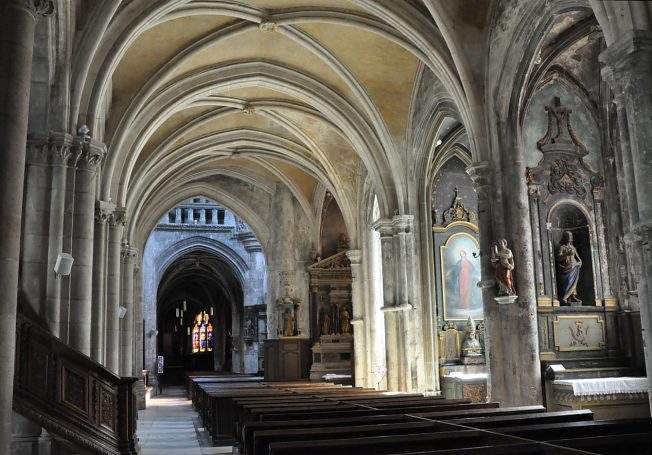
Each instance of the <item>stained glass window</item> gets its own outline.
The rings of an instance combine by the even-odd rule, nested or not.
[[[194,353],[211,352],[214,347],[214,340],[213,325],[210,320],[210,316],[207,312],[203,311],[196,315],[194,324],[191,335],[192,337],[192,352]]]

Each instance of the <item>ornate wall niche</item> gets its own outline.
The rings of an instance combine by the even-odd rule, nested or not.
[[[601,175],[593,171],[583,158],[590,153],[577,136],[570,119],[571,109],[561,105],[559,98],[555,98],[552,104],[546,107],[548,114],[548,129],[545,135],[537,144],[544,156],[536,167],[526,168],[526,179],[528,187],[535,262],[535,277],[539,290],[539,306],[557,306],[564,303],[564,296],[559,296],[560,264],[559,260],[560,244],[564,232],[571,232],[574,238],[573,243],[582,263],[577,284],[577,299],[585,306],[601,306],[606,302],[613,302],[609,280],[602,208],[604,189],[604,181]]]

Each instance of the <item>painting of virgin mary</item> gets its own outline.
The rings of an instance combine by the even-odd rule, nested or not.
[[[465,233],[458,233],[451,236],[441,248],[442,289],[444,308],[444,319],[448,320],[452,319],[465,320],[470,316],[475,319],[482,319],[482,298],[481,291],[477,284],[480,279],[480,260],[478,252],[479,247],[475,238]]]

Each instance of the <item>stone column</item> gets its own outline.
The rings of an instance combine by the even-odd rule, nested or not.
[[[66,187],[68,162],[73,154],[72,146],[73,142],[73,136],[66,133],[55,133],[51,132],[49,136],[50,153],[52,169],[51,176],[50,206],[48,250],[46,305],[45,319],[52,333],[56,336],[60,336],[61,322],[61,289],[62,281],[70,278],[56,276],[52,272],[59,254],[64,252],[64,215],[66,195]]]
[[[47,247],[49,210],[50,173],[47,138],[40,137],[31,135],[27,143],[27,158],[25,176],[24,210],[22,233],[21,270],[21,291],[26,301],[38,315],[44,316],[46,312],[46,299],[47,275],[51,272],[47,269]]]
[[[35,21],[38,14],[52,13],[53,5],[51,1],[5,0],[0,6],[0,211],[2,218],[0,225],[0,288],[4,294],[0,306],[0,363],[2,370],[0,377],[0,453],[9,454],[12,429],[12,411],[15,346],[15,334],[22,217],[26,141]]]
[[[106,308],[106,367],[116,374],[120,373],[120,326],[119,313],[121,289],[121,241],[126,220],[126,212],[124,208],[117,208],[109,218],[107,258],[107,285]]]
[[[193,224],[194,220],[194,215],[193,208],[187,208],[186,211],[186,224]]]
[[[182,222],[182,209],[179,207],[177,207],[173,210],[175,210],[175,224],[181,224]]]
[[[95,219],[96,223],[94,235],[93,268],[93,291],[91,333],[91,358],[104,365],[106,364],[106,300],[108,231],[107,222],[115,209],[115,204],[104,201],[96,201]]]
[[[393,246],[394,242],[393,233],[393,228],[391,220],[383,219],[374,223],[373,228],[379,232],[381,240],[382,270],[383,290],[383,306],[381,309],[385,316],[385,340],[387,356],[387,389],[391,391],[399,391],[399,356],[397,317],[396,312],[400,310],[395,304],[395,268]]]
[[[206,209],[202,209],[204,208],[200,209],[200,217],[199,224],[203,224],[202,225],[206,224]]]
[[[652,204],[648,203],[652,195],[652,146],[652,130],[649,125],[652,114],[652,31],[633,30],[623,34],[602,53],[599,58],[605,64],[603,75],[612,87],[619,107],[619,128],[627,131],[626,135],[621,130],[621,139],[624,135],[628,140],[628,144],[621,140],[621,150],[626,177],[625,192],[629,207],[630,225],[627,229],[626,238],[631,247],[635,278],[638,283],[638,299],[640,306],[643,342],[650,395],[650,407],[652,411],[652,338],[652,309],[650,282],[652,278],[652,255],[650,251],[650,245],[652,229]],[[626,126],[621,119],[621,111],[624,106],[626,117]]]
[[[361,386],[367,383],[366,372],[368,368],[366,364],[368,358],[367,354],[368,346],[366,338],[366,333],[364,325],[365,317],[361,293],[360,272],[361,266],[360,262],[361,258],[361,250],[350,250],[345,253],[350,260],[352,279],[351,287],[352,307],[352,313],[353,319],[350,321],[354,329],[353,333],[354,337],[354,370],[355,384]]]
[[[484,254],[481,261],[481,279],[483,302],[483,311],[485,327],[484,336],[488,378],[487,383],[489,399],[493,401],[501,401],[510,395],[510,385],[506,373],[506,367],[503,357],[512,355],[511,349],[503,345],[500,309],[494,300],[496,295],[495,286],[494,270],[488,257]],[[493,171],[490,162],[478,162],[466,169],[473,182],[478,199],[478,219],[480,247],[480,252],[490,252],[494,240],[493,223]]]
[[[120,350],[121,354],[120,363],[120,376],[134,376],[134,332],[135,328],[134,301],[134,265],[136,254],[136,250],[130,247],[127,241],[123,241],[121,256],[122,265],[121,270],[122,274],[121,285],[121,305],[126,311],[125,315],[122,319],[120,328],[121,336]]]
[[[81,352],[90,356],[91,352],[92,284],[92,279],[95,208],[95,196],[97,172],[98,167],[106,152],[105,146],[91,139],[75,138],[80,141],[78,145],[81,149],[81,154],[77,164],[75,188],[75,201],[73,221],[73,247],[72,254],[74,261],[71,273],[70,306],[70,311],[68,315],[68,343]]]
[[[144,334],[143,305],[143,278],[142,269],[137,261],[134,268],[134,315],[135,321],[134,340],[133,344],[134,348],[134,370],[133,375],[139,378],[138,382],[134,386],[137,402],[138,409],[146,409],[145,386],[142,374],[144,367],[144,336],[148,336]]]
[[[216,225],[218,224],[218,219],[217,214],[218,216],[218,210],[215,208],[214,207],[211,211],[211,224]]]

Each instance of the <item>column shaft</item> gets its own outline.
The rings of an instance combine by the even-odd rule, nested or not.
[[[4,294],[0,306],[0,363],[3,367],[0,376],[0,453],[10,453],[14,370],[16,317],[23,199],[23,189],[25,169],[25,154],[33,46],[34,42],[35,12],[22,1],[4,1],[0,7],[0,151],[0,212],[3,218],[0,228],[0,288]]]
[[[120,327],[119,312],[121,288],[121,242],[125,220],[125,213],[124,209],[116,209],[109,220],[109,239],[107,255],[107,286],[106,309],[106,367],[118,375],[120,371]]]
[[[121,306],[127,310],[121,321],[121,345],[120,350],[121,354],[120,365],[120,376],[134,376],[134,366],[133,362],[134,358],[134,347],[133,343],[134,335],[134,297],[133,293],[134,285],[134,261],[135,251],[127,245],[123,247],[121,253],[122,266],[121,293]]]
[[[80,145],[83,149],[77,168],[75,187],[75,202],[73,220],[73,254],[74,261],[71,276],[70,303],[70,310],[68,317],[69,344],[90,357],[91,351],[92,290],[93,246],[94,241],[96,169],[103,155],[103,150],[85,143]]]

